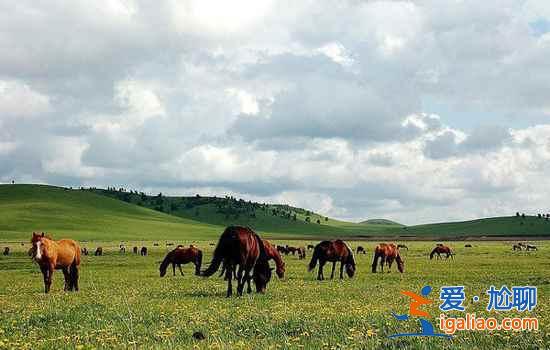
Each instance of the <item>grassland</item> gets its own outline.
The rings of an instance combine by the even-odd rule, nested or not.
[[[456,251],[455,261],[430,261],[427,256],[433,242],[406,242],[411,250],[403,252],[406,266],[405,273],[370,273],[372,243],[353,242],[367,247],[368,254],[358,256],[358,273],[354,279],[315,281],[315,274],[306,272],[306,261],[290,256],[285,258],[288,272],[284,280],[272,280],[265,295],[225,298],[226,285],[221,278],[213,277],[206,279],[192,275],[192,266],[184,266],[185,276],[159,278],[158,263],[166,249],[151,246],[151,242],[131,242],[127,245],[149,245],[151,254],[145,257],[116,253],[118,242],[101,242],[86,246],[92,250],[96,244],[103,245],[107,253],[102,257],[84,257],[81,270],[81,291],[77,293],[62,292],[62,276],[58,271],[54,277],[53,292],[49,295],[42,294],[42,279],[38,269],[24,253],[28,246],[11,245],[16,255],[0,258],[0,349],[125,348],[178,348],[309,349],[333,349],[342,348],[383,349],[387,348],[412,349],[541,349],[550,347],[550,243],[538,242],[539,252],[513,252],[506,242],[473,242],[474,248],[463,248],[464,243],[450,242]],[[417,291],[426,284],[438,289],[444,285],[466,285],[466,311],[500,318],[519,314],[511,313],[489,313],[484,310],[487,300],[483,293],[490,285],[533,285],[538,287],[539,304],[530,316],[539,316],[541,328],[538,332],[461,332],[451,340],[424,338],[387,339],[388,335],[398,332],[419,330],[416,322],[398,322],[391,317],[390,312],[405,313],[408,307],[407,299],[398,293],[402,290]],[[430,296],[437,303],[427,308],[433,321],[439,314],[436,294]],[[205,262],[209,261],[213,247],[206,241],[199,244],[206,252]],[[201,331],[207,338],[199,342],[191,337],[194,331]],[[470,297],[475,294],[481,296],[481,303],[472,303]],[[178,243],[189,244],[185,239]]]

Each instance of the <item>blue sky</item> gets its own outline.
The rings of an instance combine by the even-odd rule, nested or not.
[[[550,3],[546,1],[329,1],[164,1],[156,3],[134,0],[104,1],[24,1],[0,3],[0,182],[34,182],[73,186],[123,186],[155,193],[231,195],[253,200],[283,203],[310,208],[332,217],[359,221],[370,218],[386,218],[410,224],[503,215],[518,212],[547,212],[547,190],[550,184]]]

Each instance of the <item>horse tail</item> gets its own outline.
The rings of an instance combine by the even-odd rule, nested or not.
[[[161,277],[165,275],[168,266],[171,262],[172,252],[171,250],[170,252],[168,252],[161,264],[159,268]]]
[[[322,248],[321,248],[320,244],[319,244],[315,246],[313,254],[308,267],[308,271],[311,271],[315,268],[320,257]]]
[[[76,266],[80,265],[81,259],[81,251],[79,246],[75,242],[75,253],[74,264],[78,265]]]
[[[199,276],[200,275],[200,271],[202,263],[202,257],[203,255],[201,250],[198,250],[197,257],[196,255],[195,270],[195,275]]]
[[[230,243],[236,236],[236,232],[234,228],[230,226],[223,232],[214,251],[212,260],[211,261],[209,267],[200,274],[201,276],[206,277],[212,276],[219,268],[226,255],[226,250],[230,249]]]
[[[377,264],[378,260],[382,255],[381,251],[380,251],[379,247],[376,247],[374,251],[374,257],[372,265],[372,272],[375,273],[376,273]]]
[[[80,265],[81,259],[81,254],[80,247],[75,242],[75,257],[73,261],[73,262],[69,268],[70,289],[74,289],[76,291],[78,290],[78,286],[79,272],[78,266]]]

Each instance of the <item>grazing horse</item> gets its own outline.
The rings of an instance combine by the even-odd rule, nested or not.
[[[123,254],[127,251],[126,250],[125,246],[121,245],[119,251],[121,251],[119,252]]]
[[[268,283],[271,278],[271,269],[269,265],[265,247],[263,242],[257,234],[249,228],[237,226],[229,226],[224,231],[220,237],[214,252],[212,260],[208,268],[201,273],[202,276],[208,277],[214,274],[223,262],[225,270],[225,278],[228,282],[227,297],[231,296],[233,292],[232,283],[234,273],[238,265],[237,280],[237,292],[239,296],[242,295],[245,283],[248,285],[247,292],[251,293],[250,281],[253,279],[256,285],[257,292],[264,293]],[[250,275],[251,271],[253,274],[252,278]]]
[[[513,246],[513,250],[515,251],[517,250],[521,251],[522,250],[522,246],[518,244],[514,244]]]
[[[307,247],[308,250],[313,249],[314,249],[314,245],[308,244]]]
[[[536,246],[527,244],[526,246],[526,250],[528,251],[533,250],[538,250]]]
[[[401,249],[405,249],[408,250],[408,246],[407,246],[404,244],[398,244],[397,247]]]
[[[372,272],[376,273],[378,262],[379,257],[380,261],[381,272],[383,272],[383,269],[385,262],[388,266],[388,272],[390,272],[394,259],[397,264],[398,271],[403,274],[404,270],[404,262],[400,256],[399,248],[393,243],[381,243],[375,247],[374,253],[375,253],[372,265]]]
[[[10,248],[9,247],[5,247],[3,253],[4,256],[8,256],[10,252]]]
[[[282,254],[288,255],[289,251],[287,248],[289,246],[283,246],[277,245],[276,248],[279,253],[284,253]]]
[[[366,251],[364,247],[360,246],[359,245],[356,249],[356,253],[358,254],[363,253],[361,254],[366,254]]]
[[[78,291],[78,282],[80,258],[80,247],[74,240],[66,239],[55,241],[43,233],[37,234],[33,232],[31,240],[33,253],[32,254],[33,258],[39,265],[44,278],[45,294],[50,291],[52,281],[52,277],[54,270],[59,269],[63,271],[65,279],[64,291]]]
[[[452,260],[453,258],[454,260],[454,253],[451,248],[447,246],[442,244],[438,244],[432,251],[430,254],[430,260],[433,259],[434,255],[437,254],[437,258],[441,260],[441,254],[445,254],[447,260],[450,256]]]
[[[136,246],[133,247],[133,252],[134,254],[138,254],[138,247]]]
[[[146,256],[148,252],[148,251],[147,247],[143,246],[141,249],[140,254],[142,256]]]
[[[102,256],[103,252],[103,251],[102,247],[98,247],[95,252],[94,255],[97,256]]]
[[[87,256],[89,255],[89,253],[86,247],[82,247],[84,248],[81,248],[81,254]]]
[[[352,250],[343,240],[335,240],[331,241],[323,241],[315,246],[311,260],[308,267],[308,271],[312,271],[316,266],[319,260],[318,280],[324,280],[323,269],[326,262],[329,261],[333,263],[332,268],[331,279],[335,278],[334,277],[335,264],[339,261],[340,263],[340,279],[343,279],[343,271],[345,266],[347,275],[351,278],[353,277],[356,270],[356,264]]]
[[[283,261],[278,249],[277,249],[268,241],[262,238],[262,242],[267,256],[267,260],[269,260],[273,259],[275,263],[276,267],[276,273],[278,277],[282,279],[284,277],[285,269],[285,265],[284,261]]]
[[[301,260],[306,258],[306,251],[305,247],[299,247],[298,249],[297,247],[298,257]]]
[[[164,277],[166,273],[168,265],[172,263],[173,272],[174,277],[175,275],[176,264],[177,265],[182,276],[184,275],[183,270],[182,272],[181,264],[185,264],[193,262],[195,266],[195,275],[200,275],[200,270],[202,262],[202,251],[192,246],[188,248],[180,247],[176,248],[168,253],[162,262],[159,268],[160,273],[160,277]]]

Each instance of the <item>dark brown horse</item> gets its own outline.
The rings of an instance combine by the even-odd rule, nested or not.
[[[133,247],[133,252],[134,254],[138,254],[138,247],[136,246]]]
[[[33,232],[31,240],[33,247],[33,258],[39,265],[44,278],[45,294],[50,291],[52,281],[52,277],[54,270],[59,269],[63,271],[65,279],[65,291],[78,291],[78,282],[80,258],[80,249],[78,244],[74,240],[66,239],[55,241],[43,233],[37,234]]]
[[[283,278],[284,277],[285,269],[285,264],[278,250],[268,241],[264,239],[262,240],[267,257],[267,261],[273,259],[275,263],[276,269],[276,273],[279,278]]]
[[[306,248],[304,247],[298,247],[297,251],[298,255],[298,258],[301,260],[306,258]]]
[[[200,275],[200,270],[202,262],[202,251],[192,246],[188,248],[177,248],[169,252],[164,259],[161,264],[159,268],[160,272],[160,277],[164,277],[166,273],[168,265],[172,263],[173,272],[174,277],[175,275],[175,271],[177,265],[182,276],[184,275],[182,269],[181,264],[186,264],[192,262],[195,266],[195,275]]]
[[[82,247],[84,248],[81,248],[81,254],[87,256],[88,256],[89,253],[86,247]]]
[[[344,266],[348,276],[352,278],[356,270],[356,264],[352,250],[343,240],[334,240],[332,241],[323,241],[315,246],[311,260],[308,267],[308,271],[312,271],[316,266],[318,261],[319,263],[318,275],[317,280],[324,280],[323,268],[327,261],[332,262],[333,263],[332,268],[331,279],[334,278],[335,263],[340,262],[340,279],[343,279],[343,274]]]
[[[378,262],[379,257],[381,270],[383,273],[384,264],[388,264],[388,271],[389,273],[394,260],[396,261],[398,270],[400,273],[404,273],[404,262],[400,256],[399,248],[393,243],[381,243],[375,247],[374,253],[374,257],[372,265],[372,272],[376,273]]]
[[[148,251],[147,247],[143,246],[141,249],[140,254],[142,256],[146,256],[148,252]]]
[[[5,247],[3,253],[4,256],[8,256],[10,252],[10,248],[9,247]]]
[[[358,254],[363,253],[361,254],[366,254],[366,251],[364,247],[360,246],[359,245],[356,249],[356,253]]]
[[[225,270],[225,278],[228,282],[227,297],[232,296],[232,281],[234,273],[238,265],[237,278],[237,291],[238,295],[242,295],[245,283],[248,285],[247,292],[251,293],[250,281],[253,279],[256,285],[256,290],[261,293],[265,292],[268,283],[271,277],[272,270],[269,266],[266,251],[263,243],[259,236],[249,228],[237,226],[230,226],[225,229],[221,236],[215,249],[212,260],[208,268],[200,274],[203,276],[208,277],[214,274],[223,262]]]
[[[434,255],[437,254],[437,258],[441,260],[441,254],[445,254],[447,260],[450,256],[452,260],[454,255],[454,254],[451,248],[447,246],[442,244],[438,244],[432,251],[430,254],[430,259],[433,259]]]
[[[96,256],[101,256],[103,255],[103,251],[102,247],[98,247],[97,249],[96,247],[96,250],[94,254]]]

